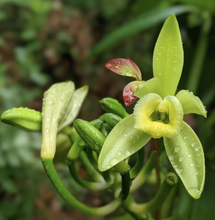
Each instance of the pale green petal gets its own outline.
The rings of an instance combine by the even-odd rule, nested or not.
[[[43,104],[42,109],[42,139],[41,158],[54,158],[56,147],[56,137],[59,125],[64,117],[66,113],[68,107],[72,99],[73,92],[75,87],[73,82],[69,81],[68,82],[58,83],[51,86],[44,94]]]
[[[201,101],[198,96],[193,95],[193,93],[186,90],[182,90],[178,92],[176,96],[181,103],[183,108],[184,114],[194,113],[197,114],[201,115],[205,117],[207,117],[207,112],[205,108],[205,107]]]
[[[133,114],[131,115],[130,115],[125,118],[115,126],[106,139],[99,156],[98,163],[98,167],[100,171],[104,171],[111,168],[112,167],[128,157],[136,152],[144,146],[151,138],[151,136],[141,131],[134,128],[134,118]]]
[[[164,138],[164,143],[167,154],[170,161],[173,167],[178,175],[182,181],[185,187],[189,193],[193,198],[198,199],[202,193],[205,180],[205,171],[204,154],[202,146],[197,136],[190,126],[183,122],[183,126],[180,134],[170,139],[168,138]]]
[[[171,138],[179,133],[182,125],[183,119],[183,110],[181,105],[178,99],[174,96],[168,96],[163,99],[158,95],[153,93],[149,93],[140,99],[135,106],[134,111],[135,124],[135,128],[141,130],[146,133],[151,135],[154,138],[167,137]]]
[[[163,93],[164,97],[170,95],[174,95],[179,81],[181,76],[183,65],[183,50],[181,37],[179,28],[177,20],[174,15],[170,15],[165,22],[157,40],[154,51],[153,58],[153,70],[154,76],[159,78],[162,83]]]
[[[67,109],[67,111],[64,117],[61,121],[61,125],[60,123],[58,130],[60,130],[64,127],[72,123],[77,116],[79,112],[83,102],[88,92],[88,86],[84,86],[74,91],[71,101]]]
[[[138,86],[137,87],[135,93],[134,91],[134,95],[138,97],[138,98],[142,98],[143,96],[148,94],[149,93],[155,93],[162,97],[163,97],[162,90],[161,82],[159,78],[155,77],[151,79],[146,81],[140,81]]]

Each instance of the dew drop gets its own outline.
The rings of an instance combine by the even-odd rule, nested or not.
[[[182,156],[180,157],[179,158],[180,163],[181,162],[184,161],[185,158]]]
[[[199,147],[197,147],[196,146],[195,151],[199,151]]]
[[[195,145],[195,143],[192,143],[191,146],[194,147]]]
[[[118,155],[121,156],[122,152],[120,151],[118,151]]]
[[[174,170],[178,173],[181,173],[182,169],[177,168]]]
[[[173,161],[174,160],[174,156],[172,155],[170,155],[169,158],[170,161]]]
[[[110,165],[113,166],[117,163],[118,160],[116,158],[112,158],[110,162]]]
[[[191,159],[192,155],[193,154],[188,154],[188,158],[189,156]]]
[[[175,150],[175,152],[178,152],[182,149],[180,147],[176,147]]]
[[[125,151],[125,156],[127,157],[131,155],[130,151],[128,150]]]

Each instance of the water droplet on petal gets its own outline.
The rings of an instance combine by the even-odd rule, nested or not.
[[[169,158],[170,161],[173,161],[174,160],[174,156],[172,155],[170,155]]]
[[[175,150],[175,152],[179,152],[181,148],[180,147],[176,147]]]
[[[118,160],[116,158],[112,158],[110,162],[110,165],[113,166],[117,163]]]
[[[199,151],[199,149],[201,148],[197,147],[196,146],[195,151]]]
[[[181,162],[185,159],[182,155],[180,158],[179,156],[179,161]]]
[[[131,155],[130,151],[128,150],[125,151],[125,156],[127,157]]]

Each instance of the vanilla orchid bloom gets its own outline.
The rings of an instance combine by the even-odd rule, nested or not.
[[[128,106],[134,102],[136,98],[139,98],[134,108],[133,114],[129,115],[116,125],[108,136],[99,155],[98,166],[100,171],[104,171],[109,169],[138,151],[147,144],[148,141],[152,138],[156,139],[163,138],[165,149],[168,157],[175,171],[182,181],[185,187],[191,196],[196,199],[200,197],[203,189],[205,178],[205,170],[204,155],[202,145],[194,131],[187,123],[183,121],[183,115],[190,113],[195,113],[206,117],[207,113],[204,106],[199,98],[192,93],[186,90],[181,90],[175,95],[178,84],[181,76],[183,65],[183,50],[180,32],[177,20],[174,15],[170,15],[163,26],[156,43],[153,56],[153,78],[147,81],[142,81],[140,70],[134,62],[129,59],[116,59],[109,61],[106,65],[107,68],[121,75],[134,77],[137,80],[128,84],[123,91],[123,99]]]

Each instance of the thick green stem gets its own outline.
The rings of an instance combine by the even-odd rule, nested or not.
[[[133,203],[130,205],[129,210],[135,213],[140,214],[145,214],[156,211],[156,210],[160,208],[164,202],[171,191],[178,181],[178,177],[174,174],[173,173],[169,173],[164,180],[155,197],[150,201],[146,203],[141,204]]]
[[[80,154],[80,157],[79,157],[88,175],[95,181],[100,182],[104,182],[104,178],[102,176],[95,168],[90,162],[85,152],[83,150]]]
[[[132,185],[130,189],[130,192],[132,192],[139,188],[147,179],[150,175],[154,167],[154,153],[152,152],[150,156],[145,165],[136,178],[133,180]]]
[[[85,147],[86,145],[80,137],[77,137],[77,138],[69,151],[67,155],[67,158],[71,159],[69,160],[74,160],[78,158],[80,153],[81,153],[81,152]]]
[[[85,187],[92,190],[102,190],[106,189],[110,187],[108,183],[107,185],[104,181],[103,183],[99,182],[91,182],[86,180],[82,178],[81,177],[77,172],[75,165],[75,161],[68,159],[67,158],[67,163],[71,174],[76,181],[81,185],[84,187]]]
[[[128,195],[130,190],[131,182],[128,166],[125,161],[121,161],[121,162],[114,166],[114,169],[118,172],[120,173],[122,180],[121,179],[122,183],[122,186],[120,194],[120,198],[123,200],[125,200],[126,199]]]
[[[130,173],[131,179],[137,178],[136,177],[139,173],[140,172],[143,165],[144,159],[144,154],[145,150],[146,149],[142,148],[137,152],[137,157],[136,162],[133,168],[130,170]]]
[[[179,187],[179,198],[177,211],[175,215],[176,218],[174,219],[190,219],[191,215],[191,212],[193,204],[193,198],[190,196],[182,183],[183,182],[180,182]]]
[[[178,187],[179,186],[175,187],[174,187],[169,194],[167,198],[163,204],[162,206],[161,213],[162,219],[166,219],[166,218],[170,217],[174,202],[173,204],[173,200],[175,199],[175,195],[177,191]]]
[[[59,177],[54,167],[52,158],[42,158],[42,162],[46,172],[51,181],[55,187],[56,189],[64,200],[75,209],[83,213],[83,214],[95,216],[103,216],[107,215],[111,213],[116,209],[118,208],[121,203],[120,200],[115,200],[108,204],[104,206],[100,207],[90,207],[86,205],[75,199],[66,188]]]
[[[134,203],[135,205],[135,202],[133,197],[130,193],[126,200],[122,203],[122,206],[126,211],[127,212],[136,220],[141,220],[148,219],[148,216],[145,214],[137,214],[131,211],[130,211],[129,207]]]

